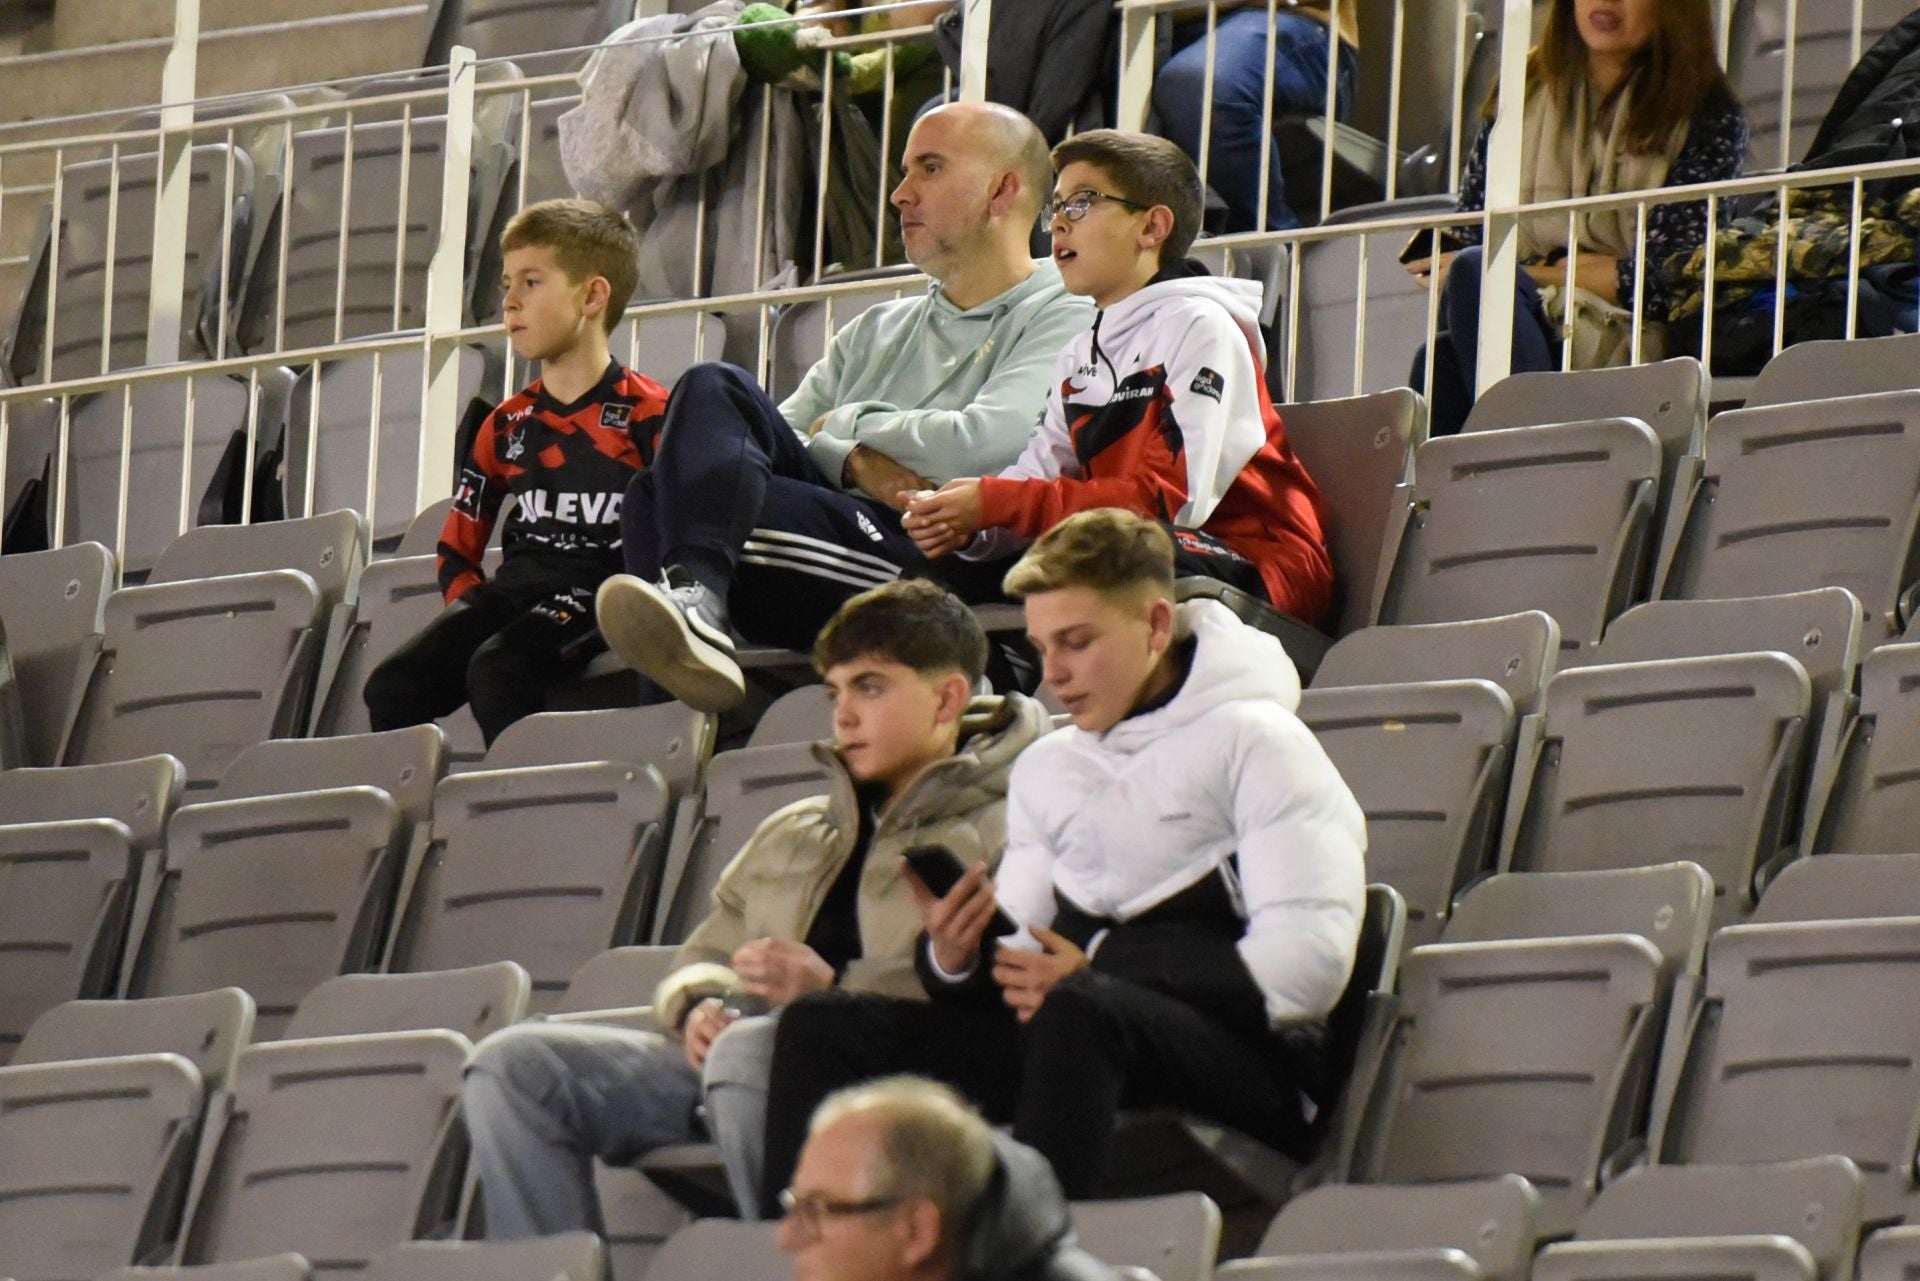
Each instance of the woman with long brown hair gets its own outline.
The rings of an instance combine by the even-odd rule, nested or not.
[[[1747,120],[1716,58],[1711,0],[1554,0],[1527,66],[1520,200],[1523,204],[1723,180],[1738,176],[1747,148]],[[1636,288],[1636,214],[1629,208],[1579,213],[1571,246],[1566,214],[1545,214],[1522,220],[1513,371],[1558,369],[1562,340],[1574,343],[1575,368],[1627,363]],[[1468,247],[1438,259],[1445,281],[1433,359],[1432,432],[1439,435],[1459,430],[1475,395],[1481,284],[1480,226],[1453,232]],[[1703,244],[1708,228],[1704,201],[1649,206],[1646,223],[1647,278],[1642,283],[1642,358],[1655,358],[1697,342],[1697,336],[1666,332],[1668,301],[1656,265]],[[1459,206],[1463,212],[1484,209],[1488,144],[1497,94],[1495,90],[1463,178]],[[1425,282],[1436,265],[1432,255],[1417,254],[1408,269]],[[1423,386],[1427,351],[1415,358],[1413,386]],[[1573,255],[1573,290],[1568,290],[1568,255]]]

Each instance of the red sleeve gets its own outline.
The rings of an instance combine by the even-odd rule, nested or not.
[[[502,503],[508,491],[508,480],[496,454],[495,431],[499,413],[498,409],[484,421],[475,436],[470,460],[461,473],[453,504],[438,541],[438,578],[446,603],[451,604],[474,587],[486,582],[482,561]]]
[[[1169,448],[1157,417],[1171,414],[1170,404],[1162,397],[1151,401],[1142,422],[1133,428],[1126,441],[1102,454],[1095,464],[1103,473],[1117,466],[1117,473],[1080,478],[1060,477],[1041,479],[989,477],[980,480],[982,526],[1007,528],[1024,537],[1037,538],[1073,514],[1102,507],[1121,508],[1152,519],[1168,521],[1187,503],[1187,459]]]

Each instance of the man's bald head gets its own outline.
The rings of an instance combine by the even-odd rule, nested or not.
[[[1019,177],[1027,224],[1037,221],[1042,206],[1051,194],[1054,176],[1050,150],[1038,128],[1025,115],[1001,104],[978,102],[945,104],[922,119],[942,117],[958,127],[955,136],[965,140],[964,145],[993,169],[1013,172]]]

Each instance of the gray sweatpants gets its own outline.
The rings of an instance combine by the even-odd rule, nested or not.
[[[767,1082],[774,1043],[775,1015],[741,1019],[717,1037],[701,1074],[687,1064],[681,1043],[659,1033],[588,1024],[530,1022],[505,1029],[482,1040],[468,1064],[462,1100],[474,1165],[483,1186],[489,1239],[516,1239],[584,1229],[605,1234],[592,1179],[593,1157],[615,1165],[633,1165],[654,1148],[702,1139],[697,1109],[705,1096],[706,1128],[726,1162],[729,1184],[745,1217],[756,1217],[763,1159]]]

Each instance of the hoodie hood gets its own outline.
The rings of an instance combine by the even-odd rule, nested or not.
[[[1077,1248],[1067,1203],[1048,1162],[1036,1151],[997,1131],[993,1136],[998,1166],[982,1199],[959,1273],[960,1281],[1114,1281],[1119,1274]]]
[[[1002,696],[975,697],[963,714],[956,754],[929,766],[907,784],[885,818],[889,827],[910,826],[921,821],[973,810],[1005,796],[1014,763],[1025,747],[1052,730],[1050,715],[1040,703],[1024,695],[1012,693]],[[830,742],[815,744],[814,755],[833,772],[832,796],[838,822],[858,821],[852,777]]]
[[[1228,607],[1216,601],[1199,599],[1176,605],[1176,637],[1191,637],[1197,642],[1192,667],[1176,696],[1161,708],[1123,720],[1103,736],[1102,746],[1124,752],[1137,751],[1171,730],[1185,726],[1225,703],[1244,701],[1270,702],[1289,712],[1297,712],[1301,691],[1299,674],[1278,639],[1241,621]]]
[[[1150,323],[1158,304],[1176,299],[1205,298],[1223,306],[1250,340],[1254,351],[1266,350],[1259,328],[1263,289],[1256,281],[1202,274],[1176,274],[1189,269],[1182,266],[1162,272],[1155,280],[1099,314],[1097,333],[1100,345],[1112,349],[1125,342],[1136,330]]]

